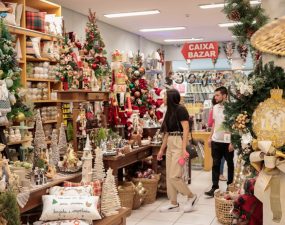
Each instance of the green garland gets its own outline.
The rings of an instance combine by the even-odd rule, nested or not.
[[[234,26],[228,29],[236,36],[239,43],[242,44],[249,43],[252,35],[267,22],[268,18],[265,14],[263,8],[262,10],[261,5],[250,5],[249,0],[225,0],[225,5],[223,11],[227,16],[227,18],[238,23]]]
[[[250,162],[248,158],[251,151],[252,151],[251,147],[247,150],[242,149],[241,141],[242,135],[248,132],[255,138],[252,128],[252,115],[259,104],[265,100],[270,97],[270,90],[276,88],[285,89],[285,74],[284,70],[280,67],[276,67],[272,61],[263,67],[261,66],[257,68],[254,72],[249,75],[248,80],[243,80],[242,82],[247,84],[252,87],[253,91],[252,94],[241,94],[238,88],[238,82],[235,82],[235,85],[230,87],[230,96],[233,100],[225,104],[225,122],[224,124],[227,129],[229,129],[232,134],[232,142],[235,147],[239,149],[239,154],[243,154],[243,158],[246,162]],[[238,116],[246,111],[246,113],[250,122],[245,123],[245,127],[242,132],[234,128],[235,123]],[[285,145],[279,149],[285,152]],[[283,93],[283,97],[285,97],[285,93]]]

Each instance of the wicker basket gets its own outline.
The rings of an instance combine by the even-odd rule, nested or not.
[[[229,225],[231,224],[233,219],[233,215],[231,213],[233,206],[234,200],[228,200],[224,199],[224,193],[218,192],[216,192],[215,195],[215,206],[216,216],[219,222],[223,224]]]
[[[139,208],[140,208],[140,207],[144,202],[147,195],[147,190],[146,192],[143,196],[139,195],[140,194],[136,192],[134,196],[133,203],[133,208],[131,208],[135,210]]]
[[[122,208],[123,207],[124,207],[132,209],[133,207],[133,202],[135,194],[135,187],[133,183],[131,182],[124,182],[123,184],[119,185],[118,189],[118,193],[120,198]]]
[[[233,183],[228,185],[228,189],[226,189],[230,192],[237,192],[241,189],[239,188],[237,188]]]
[[[145,197],[144,203],[149,204],[155,202],[157,193],[158,183],[160,178],[160,174],[154,174],[155,178],[154,179],[140,178],[133,178],[133,182],[137,184],[139,182],[141,182],[146,190],[147,190],[146,199]]]

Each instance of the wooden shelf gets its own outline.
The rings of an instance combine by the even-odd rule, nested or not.
[[[42,39],[40,40],[55,41],[59,39],[63,39],[63,37],[59,36],[52,35],[40,32],[33,30],[28,29],[21,27],[14,26],[8,25],[9,32],[15,34],[20,35],[24,35],[32,37],[39,37]]]
[[[20,64],[24,64],[26,62],[23,60],[18,60],[16,61]]]
[[[14,142],[8,142],[7,144],[8,146],[21,144],[27,142],[31,140],[20,140],[22,141]]]
[[[57,62],[56,60],[52,60],[48,58],[37,58],[30,55],[26,55],[26,60],[29,62],[48,62],[57,63]]]
[[[57,120],[46,120],[42,122],[44,123],[43,124],[57,123]]]
[[[57,100],[35,100],[31,102],[35,103],[55,103],[59,101]]]
[[[44,82],[58,82],[55,80],[45,79],[37,78],[27,78],[27,81]]]

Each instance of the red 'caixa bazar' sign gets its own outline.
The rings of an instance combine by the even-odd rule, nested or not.
[[[198,43],[185,43],[183,46],[181,51],[185,59],[194,59],[211,58],[213,59],[218,58],[218,42],[202,42]]]

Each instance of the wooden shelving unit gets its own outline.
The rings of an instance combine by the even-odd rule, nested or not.
[[[57,120],[46,120],[41,122],[43,122],[43,124],[46,124],[57,123]]]
[[[56,60],[52,60],[48,58],[37,58],[30,55],[26,55],[26,60],[29,62],[44,62],[57,63],[57,62]]]
[[[53,83],[58,81],[54,80],[47,79],[35,78],[28,78],[25,80],[29,81],[42,82],[53,82]]]

